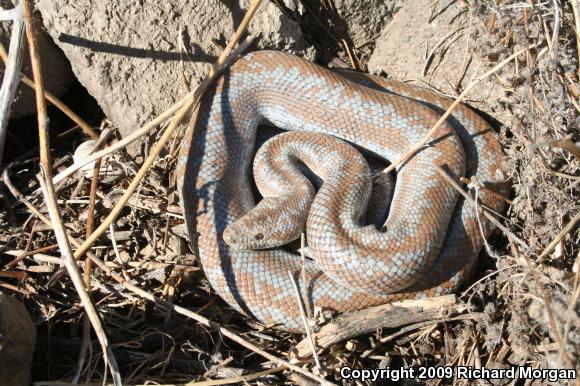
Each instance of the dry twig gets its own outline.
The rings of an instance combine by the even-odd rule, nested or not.
[[[23,7],[23,13],[30,54],[35,85],[38,120],[38,126],[40,142],[40,167],[41,171],[38,178],[41,185],[52,224],[66,268],[86,311],[90,318],[104,353],[105,361],[109,365],[115,385],[121,385],[121,379],[116,360],[108,341],[97,312],[84,285],[72,253],[67,235],[62,223],[56,200],[52,179],[50,155],[49,151],[48,120],[44,95],[44,86],[41,69],[41,63],[35,33],[33,28],[31,11],[29,0],[21,0]]]
[[[100,171],[101,165],[101,161],[100,159],[94,162],[93,173],[90,188],[88,209],[88,215],[85,235],[88,237],[93,232],[94,226],[94,219],[96,198],[96,194]],[[74,382],[77,383],[81,375],[87,353],[88,354],[91,337],[90,329],[91,325],[89,314],[85,313],[83,320],[83,334],[79,356],[77,364],[77,371],[74,378]],[[91,283],[92,263],[90,259],[85,258],[84,265],[84,270],[83,281],[90,295],[91,290]]]
[[[436,165],[437,170],[441,176],[463,196],[477,211],[481,213],[498,228],[504,232],[509,238],[527,251],[531,250],[526,243],[516,236],[487,211],[477,204],[473,198],[463,190],[459,184],[441,167],[438,165]]]
[[[313,334],[313,338],[321,349],[327,348],[334,344],[375,330],[379,328],[394,328],[410,324],[439,319],[456,315],[466,310],[466,305],[456,304],[455,294],[435,298],[407,300],[378,306],[342,315]],[[296,347],[296,357],[303,358],[311,355],[311,347],[308,339],[303,339]]]
[[[20,69],[22,61],[21,52],[22,40],[24,32],[23,13],[23,1],[19,1],[17,5],[13,8],[8,16],[12,19],[13,23],[10,42],[8,58],[5,61],[6,65],[0,93],[0,165],[2,160],[8,122],[10,117],[10,112],[19,81]]]

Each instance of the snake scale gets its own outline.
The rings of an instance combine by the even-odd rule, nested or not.
[[[295,56],[275,51],[258,51],[239,58],[202,99],[196,120],[186,132],[176,169],[180,199],[191,241],[198,251],[201,264],[211,286],[233,308],[266,324],[290,331],[303,331],[299,308],[289,272],[294,275],[308,305],[340,312],[354,311],[396,300],[441,295],[454,291],[469,274],[484,241],[494,227],[484,218],[478,220],[473,206],[459,198],[458,194],[436,171],[435,165],[445,166],[452,176],[468,176],[489,189],[503,190],[503,152],[494,132],[480,116],[464,105],[458,106],[448,120],[433,134],[430,144],[396,169],[396,183],[387,219],[382,229],[364,224],[362,219],[372,188],[368,187],[372,177],[352,145],[384,160],[396,160],[428,132],[451,102],[433,92],[413,86],[355,72],[336,73]],[[278,173],[270,177],[258,171],[255,179],[265,199],[256,207],[249,176],[258,125],[265,123],[290,131],[267,142],[256,156],[255,166],[262,164]],[[304,232],[304,225],[309,249],[315,259],[302,262],[298,256],[278,246]],[[479,190],[477,202],[497,212],[503,209],[503,203],[486,190]],[[325,180],[317,193],[299,171],[307,168]],[[245,221],[251,229],[246,231],[235,229]],[[304,274],[298,274],[304,264]]]

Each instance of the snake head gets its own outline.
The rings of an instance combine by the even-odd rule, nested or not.
[[[288,206],[288,202],[284,199],[277,198],[265,198],[254,208],[226,228],[223,234],[223,238],[229,247],[235,250],[257,250],[278,247],[289,243],[299,238],[305,227],[308,207],[300,208],[293,208]]]
[[[230,248],[237,250],[253,250],[269,248],[268,241],[265,234],[259,229],[251,225],[248,228],[248,222],[246,219],[242,218],[226,228],[223,234],[223,238]]]

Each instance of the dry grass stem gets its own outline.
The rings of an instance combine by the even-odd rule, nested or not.
[[[471,196],[464,191],[461,187],[443,168],[438,165],[436,165],[438,171],[445,179],[448,183],[452,186],[480,213],[481,213],[513,241],[519,245],[527,251],[530,250],[529,246],[523,241],[516,236],[502,224],[486,210],[479,206]]]
[[[89,196],[87,224],[85,234],[87,238],[93,231],[97,188],[101,165],[101,161],[100,159],[94,162],[93,171],[90,188]],[[85,313],[83,320],[83,335],[76,373],[73,379],[77,383],[81,376],[87,354],[88,354],[91,337],[90,329],[91,324],[89,315]],[[84,264],[84,272],[83,279],[85,286],[90,295],[91,289],[92,265],[91,260],[85,257]]]
[[[306,333],[308,342],[310,346],[311,350],[313,356],[315,361],[316,366],[320,371],[322,368],[318,355],[316,347],[309,324],[305,309],[304,302],[300,291],[297,284],[293,273],[289,271],[288,274],[294,290],[297,301],[300,311],[301,316]]]
[[[576,43],[578,56],[578,60],[580,63],[580,33],[577,31],[580,31],[580,13],[578,5],[578,0],[571,0],[573,12],[575,22],[576,36]],[[577,71],[579,79],[580,77],[580,67],[579,65],[578,72]]]
[[[556,237],[550,243],[539,256],[540,260],[544,258],[555,249],[558,244],[577,224],[580,220],[580,211],[575,214],[575,215]]]
[[[8,123],[13,101],[19,81],[21,62],[22,64],[22,43],[24,31],[23,12],[23,5],[21,0],[12,10],[3,11],[10,14],[5,16],[10,18],[13,22],[10,41],[9,54],[5,60],[5,67],[4,76],[0,90],[0,165],[2,161]]]
[[[482,75],[476,78],[468,84],[461,94],[460,94],[423,138],[422,140],[410,149],[405,152],[401,157],[386,168],[383,172],[388,173],[392,172],[396,167],[411,157],[428,143],[432,136],[447,119],[451,114],[455,107],[461,103],[466,95],[478,84],[482,81],[498,71],[517,57],[526,51],[524,48],[516,52]],[[532,44],[529,48],[535,48],[538,44]]]
[[[41,69],[41,60],[39,55],[35,33],[33,28],[30,4],[28,0],[22,0],[24,21],[28,41],[35,86],[38,120],[38,127],[40,142],[40,166],[41,172],[38,178],[43,192],[53,228],[65,266],[94,328],[102,348],[105,357],[105,361],[109,366],[115,385],[122,385],[121,378],[115,357],[111,349],[97,312],[85,287],[72,254],[68,238],[62,222],[56,201],[54,187],[51,176],[51,160],[49,151],[48,120],[44,94],[44,84]]]

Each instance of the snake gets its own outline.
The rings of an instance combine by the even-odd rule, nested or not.
[[[432,132],[428,144],[395,168],[392,199],[383,201],[388,213],[383,224],[368,224],[363,217],[373,193],[373,174],[364,159],[370,157],[390,162],[396,161],[427,134],[454,100],[418,86],[352,71],[334,71],[281,51],[255,51],[238,58],[202,97],[199,107],[185,133],[176,164],[177,189],[190,241],[211,287],[232,308],[268,326],[285,331],[305,333],[299,301],[301,297],[308,310],[329,310],[336,314],[351,312],[404,299],[418,299],[454,293],[469,276],[486,239],[495,227],[437,171],[439,165],[453,178],[468,177],[473,183],[477,205],[501,213],[505,204],[496,193],[506,193],[505,164],[502,147],[494,130],[480,115],[466,105],[459,104],[445,122]],[[254,156],[258,127],[266,124],[285,131],[266,142]],[[310,258],[299,255],[286,245],[304,232]],[[317,175],[322,184],[316,187],[308,173]],[[252,184],[252,176],[261,193],[257,197]]]

